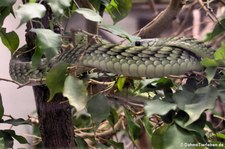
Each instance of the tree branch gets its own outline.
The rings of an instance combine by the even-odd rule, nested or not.
[[[171,0],[169,4],[166,9],[162,12],[153,20],[141,29],[135,34],[143,38],[148,38],[157,37],[167,28],[168,24],[172,22],[176,17],[178,13],[179,13],[182,8],[182,7],[184,4],[183,0]]]
[[[115,134],[121,129],[123,125],[122,125],[124,120],[124,116],[122,114],[119,119],[115,125],[114,128],[111,128],[103,132],[91,133],[93,132],[89,133],[77,131],[75,129],[76,134],[75,132],[76,136],[78,136],[82,138],[98,137],[103,137],[101,138],[110,137]]]

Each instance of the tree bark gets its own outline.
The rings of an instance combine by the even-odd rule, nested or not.
[[[44,86],[37,86],[33,87],[35,98],[37,109],[38,116],[40,124],[40,129],[42,141],[45,148],[52,149],[63,148],[70,149],[75,148],[74,135],[74,130],[72,121],[71,108],[71,107],[66,98],[60,93],[55,95],[55,96],[51,102],[47,102],[47,101],[49,97],[49,91],[47,87],[43,85]]]
[[[75,140],[73,122],[72,118],[71,107],[68,102],[66,98],[60,93],[55,95],[51,102],[46,102],[49,98],[49,90],[46,85],[42,85],[40,86],[34,86],[33,89],[36,103],[37,111],[38,116],[40,125],[40,131],[44,148],[51,149],[61,149],[65,148],[66,149],[75,148]],[[29,49],[33,49],[35,46],[35,37],[36,37],[35,33],[31,32],[30,31],[31,27],[36,28],[41,28],[41,27],[40,23],[32,22],[31,26],[31,22],[29,22],[28,24],[27,22],[26,39],[27,45]],[[50,27],[50,20],[52,17],[52,12],[50,8],[45,1],[42,1],[43,5],[45,6],[47,11],[45,15],[42,19],[38,20],[43,24],[44,28],[49,29]],[[34,51],[33,51],[26,53],[25,57],[27,61],[30,61]],[[24,0],[23,0],[24,5],[28,1]]]

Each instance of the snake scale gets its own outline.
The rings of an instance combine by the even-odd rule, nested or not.
[[[78,65],[84,67],[91,67],[99,69],[103,71],[111,72],[117,74],[121,74],[125,76],[138,77],[147,77],[149,78],[166,76],[171,75],[180,75],[190,71],[199,71],[203,69],[203,67],[200,62],[202,58],[211,57],[214,50],[203,42],[200,42],[192,38],[180,37],[172,37],[168,38],[160,38],[141,40],[137,41],[131,45],[123,45],[107,43],[99,43],[89,46],[88,48],[80,46],[69,50],[65,50],[48,61],[43,58],[40,63],[37,69],[31,71],[32,65],[30,61],[24,61],[18,54],[20,49],[14,53],[11,59],[10,64],[10,74],[12,79],[18,82],[23,84],[33,79],[39,79],[44,78],[49,69],[62,61],[67,63],[72,64]]]

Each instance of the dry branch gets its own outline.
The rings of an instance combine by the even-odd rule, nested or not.
[[[169,4],[165,10],[161,12],[158,16],[139,31],[136,35],[141,37],[143,38],[147,38],[158,37],[162,32],[162,31],[166,29],[169,23],[173,23],[172,22],[176,17],[178,13],[179,13],[182,8],[183,4],[184,6],[184,1],[182,0],[171,0]]]

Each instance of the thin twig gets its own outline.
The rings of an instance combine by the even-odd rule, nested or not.
[[[22,85],[16,81],[2,78],[0,78],[0,81],[3,81],[13,83],[19,86]]]
[[[212,13],[212,9],[209,9],[209,5],[208,2],[206,6],[202,0],[198,0],[198,1],[201,6],[205,11],[206,13],[213,22],[219,22],[217,18],[213,12]]]
[[[81,132],[79,130],[79,132],[75,130],[75,135],[83,138],[97,137],[97,138],[101,137],[105,138],[103,137],[108,137],[112,136],[118,132],[122,127],[122,124],[124,120],[124,116],[121,115],[119,119],[115,125],[114,128],[111,128],[107,130],[106,131],[93,133],[92,131],[91,133]]]

